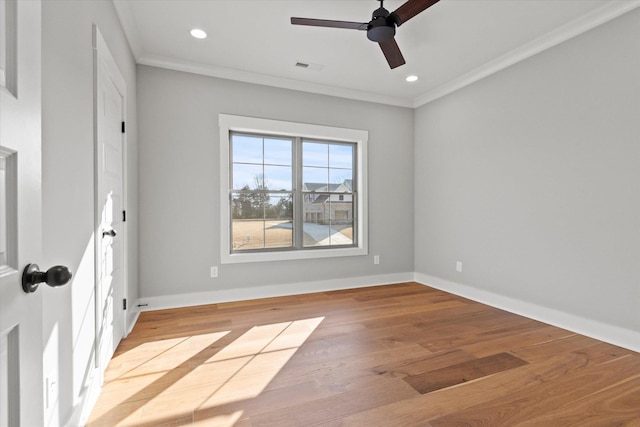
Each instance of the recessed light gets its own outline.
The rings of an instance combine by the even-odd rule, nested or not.
[[[418,76],[414,75],[408,75],[405,80],[408,82],[414,82],[418,80]]]
[[[195,28],[191,30],[190,33],[194,38],[200,39],[204,39],[207,37],[207,33],[204,31],[200,29]]]

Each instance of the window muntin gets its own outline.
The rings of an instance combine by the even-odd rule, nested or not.
[[[367,202],[367,151],[368,131],[223,114],[219,114],[220,135],[220,165],[220,220],[219,224],[220,260],[223,264],[253,262],[368,255],[367,238],[368,221]],[[262,205],[262,216],[253,213],[254,218],[243,218],[236,210],[235,219],[253,219],[260,225],[250,233],[252,244],[263,247],[259,249],[233,251],[232,223],[234,215],[232,208],[233,200],[246,203],[246,192],[265,183],[265,166],[288,166],[287,162],[279,160],[279,156],[271,150],[264,150],[265,140],[274,139],[278,141],[296,139],[317,143],[323,151],[322,143],[332,143],[328,157],[320,163],[316,162],[309,167],[326,168],[321,173],[328,185],[341,178],[348,166],[340,161],[334,150],[339,150],[344,146],[352,146],[352,194],[332,194],[331,203],[348,201],[353,204],[352,244],[338,244],[329,232],[329,246],[305,246],[304,233],[296,231],[294,227],[289,232],[289,238],[293,239],[293,249],[282,243],[282,238],[274,238],[274,230],[282,230],[283,226],[277,223],[274,229],[271,220],[282,221],[285,217],[272,208],[279,203],[267,202]],[[310,211],[305,215],[301,185],[297,185],[303,172],[302,165],[302,146],[294,146],[292,157],[292,188],[267,182],[267,187],[259,190],[278,195],[300,192],[297,202],[292,201],[292,216],[295,215],[298,223],[322,220],[319,213]],[[254,143],[263,147],[243,156],[236,152],[236,167],[253,166],[243,177],[236,177],[237,184],[233,183],[234,154],[231,139],[233,132],[249,138],[259,136],[263,138],[262,142],[253,139]],[[335,205],[327,218],[335,228],[337,222],[349,221],[349,209],[336,209]],[[338,174],[328,169],[340,170]],[[261,176],[256,182],[255,175]],[[249,190],[241,189],[247,185]],[[255,206],[261,206],[256,200]]]

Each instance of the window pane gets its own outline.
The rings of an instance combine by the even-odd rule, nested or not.
[[[289,166],[264,166],[265,176],[265,189],[274,190],[292,190],[292,168]]]
[[[303,166],[310,166],[329,167],[329,157],[328,144],[324,143],[303,142]]]
[[[353,194],[340,195],[336,194],[312,194],[306,193],[304,197],[304,205],[303,210],[304,222],[303,229],[304,233],[303,242],[305,247],[317,246],[353,245]]]
[[[331,144],[329,147],[329,166],[333,168],[338,168],[353,169],[353,145]]]
[[[235,163],[254,163],[261,164],[263,161],[263,140],[261,137],[232,134],[232,140],[233,154],[232,161]]]
[[[264,221],[260,220],[242,219],[243,220],[234,219],[232,222],[232,250],[239,250],[262,249],[264,246]]]
[[[233,164],[232,188],[237,190],[242,189],[261,189],[263,186],[263,167],[260,165],[238,164]]]
[[[272,139],[264,139],[264,164],[292,166],[292,140]]]
[[[293,246],[293,228],[292,224],[293,216],[293,194],[274,194],[259,192],[253,193],[232,193],[232,250],[246,250],[270,248],[284,248]]]
[[[265,213],[264,218],[269,220],[286,221],[290,222],[293,218],[293,193],[281,194],[276,194],[272,193],[266,195],[264,206],[265,206]]]
[[[330,231],[329,225],[318,223],[314,218],[309,222],[305,221],[304,225],[304,229],[303,242],[304,247],[327,246],[329,241]],[[312,218],[318,214],[311,213]]]
[[[232,193],[232,200],[231,213],[233,219],[264,219],[265,200],[269,197],[263,193],[256,192],[254,193]]]
[[[332,191],[344,192],[345,191],[352,191],[352,171],[347,169],[335,169],[331,168],[333,169],[329,169],[329,179],[330,183],[335,184],[340,184],[340,187]]]
[[[327,191],[328,177],[328,168],[308,167],[303,167],[303,184],[308,191]]]
[[[279,195],[271,194],[265,213],[265,237],[264,248],[274,248],[293,247],[293,193],[285,195]]]

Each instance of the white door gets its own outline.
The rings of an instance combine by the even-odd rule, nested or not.
[[[103,371],[125,333],[125,319],[126,311],[123,305],[125,294],[124,238],[126,234],[123,219],[124,204],[123,177],[123,150],[125,133],[123,127],[126,90],[125,82],[114,61],[98,29],[94,25],[94,48],[96,135],[96,310],[97,364]]]
[[[41,42],[41,1],[0,0],[0,426],[39,426],[44,424],[43,407],[42,290],[31,293],[24,293],[21,283],[22,271],[27,263],[38,263],[41,256]]]

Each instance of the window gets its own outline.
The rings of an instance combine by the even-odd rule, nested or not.
[[[221,165],[221,262],[228,263],[361,255],[366,255],[366,145],[368,133],[364,131],[226,115],[220,115]]]

